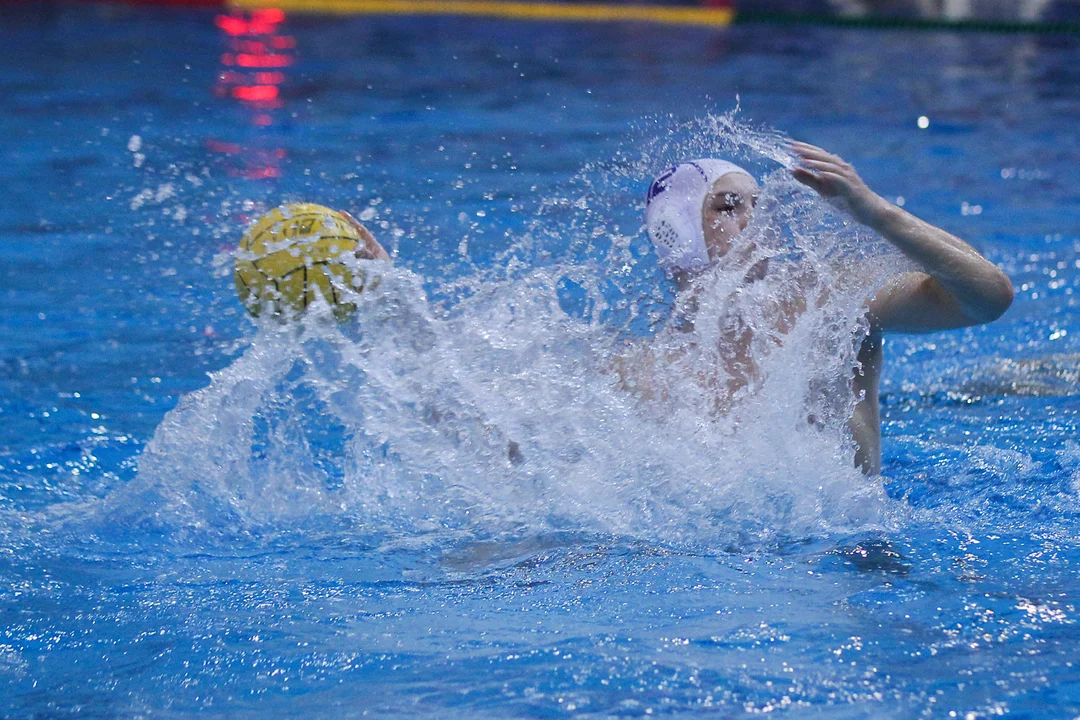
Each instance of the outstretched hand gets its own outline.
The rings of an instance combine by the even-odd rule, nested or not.
[[[1000,316],[1012,303],[1013,291],[1009,278],[971,246],[940,228],[923,221],[893,205],[870,190],[850,164],[821,148],[795,141],[791,146],[800,162],[792,171],[794,178],[827,199],[844,207],[858,222],[870,226],[886,240],[921,267],[921,272],[906,272],[898,275],[869,302],[869,314],[878,330],[897,332],[932,332],[990,322]]]
[[[793,140],[791,146],[799,158],[799,165],[792,170],[793,177],[830,201],[836,202],[851,213],[856,220],[867,225],[873,225],[886,202],[869,188],[851,165],[838,156],[830,153],[819,147]]]
[[[375,238],[369,230],[345,210],[337,211],[348,220],[357,231],[362,242],[356,250],[355,254],[358,259],[373,259],[386,261],[390,260],[389,255],[383,247]]]

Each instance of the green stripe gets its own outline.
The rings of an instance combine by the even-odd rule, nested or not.
[[[734,23],[764,23],[786,25],[817,25],[841,27],[880,29],[969,31],[1001,33],[1080,34],[1080,23],[1045,23],[1013,21],[923,19],[919,18],[853,18],[819,15],[792,15],[776,13],[761,13],[740,11],[735,16]]]

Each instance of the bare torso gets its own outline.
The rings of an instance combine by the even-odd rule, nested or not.
[[[918,268],[895,274],[866,303],[866,316],[872,331],[861,344],[851,382],[856,404],[847,424],[856,447],[855,462],[867,475],[881,472],[879,385],[883,362],[883,333],[932,333],[991,322],[1004,313],[1014,299],[1010,278],[971,246],[942,229],[919,219],[871,191],[848,162],[818,147],[794,141],[790,144],[796,160],[791,176],[840,207],[854,220],[877,233]],[[730,173],[717,178],[702,204],[701,215],[705,244],[712,264],[728,253],[739,234],[747,228],[757,186],[747,173]],[[692,369],[718,399],[714,408],[722,414],[731,407],[731,401],[758,379],[753,347],[755,325],[735,323],[721,334],[717,368]],[[643,352],[614,362],[622,385],[648,400],[665,396],[650,376],[659,361],[679,360],[678,355]],[[813,297],[781,302],[775,318],[775,341],[786,335]],[[676,274],[682,292],[688,286],[690,270],[685,267]]]

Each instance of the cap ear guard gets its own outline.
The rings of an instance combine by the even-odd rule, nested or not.
[[[650,236],[655,244],[664,248],[666,254],[669,256],[676,254],[679,250],[680,238],[677,232],[666,219],[659,218],[654,225],[650,229]]]
[[[652,206],[648,219],[648,233],[662,265],[670,269],[677,270],[697,269],[708,265],[708,255],[704,243],[703,234],[699,229],[696,234],[692,219],[688,219],[678,206],[666,203]],[[696,222],[700,227],[700,214]]]

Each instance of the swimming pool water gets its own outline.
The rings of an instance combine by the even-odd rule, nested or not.
[[[223,55],[236,52],[211,13],[62,6],[3,10],[0,135],[5,200],[0,210],[0,708],[9,716],[599,717],[783,712],[799,717],[1073,717],[1080,714],[1077,614],[1080,550],[1076,287],[1080,284],[1080,70],[1076,36],[957,34],[740,25],[721,31],[636,25],[522,24],[484,20],[287,17],[275,30],[291,63],[281,69],[279,107],[238,100]],[[524,522],[514,531],[431,531],[429,519],[372,496],[340,513],[304,511],[305,494],[270,482],[238,504],[206,502],[195,456],[153,454],[158,480],[176,472],[174,505],[141,484],[139,459],[181,397],[257,365],[250,348],[274,354],[235,300],[228,253],[261,205],[299,198],[364,212],[432,297],[451,306],[462,298],[450,281],[499,264],[498,254],[543,223],[570,229],[559,203],[599,176],[591,170],[661,142],[676,122],[730,111],[737,95],[742,117],[834,150],[853,162],[876,191],[975,244],[1011,275],[1018,293],[1012,310],[991,326],[935,335],[889,338],[883,392],[884,480],[894,519],[875,530],[769,534],[753,507],[719,520],[756,528],[749,536],[614,530],[566,516]],[[342,427],[316,421],[307,439],[329,498],[342,477]],[[606,212],[643,249],[635,219],[648,178],[605,189]],[[278,414],[328,415],[297,381]],[[587,249],[572,236],[560,247],[547,236],[535,262]],[[221,413],[244,399],[225,393]],[[220,417],[195,416],[213,432]]]

